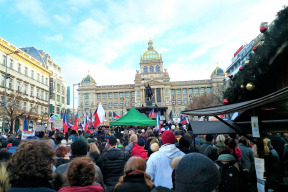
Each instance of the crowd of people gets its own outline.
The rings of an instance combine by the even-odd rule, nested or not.
[[[225,135],[195,135],[180,124],[169,124],[161,129],[146,127],[105,127],[83,131],[68,130],[65,134],[60,130],[55,130],[47,132],[36,132],[36,136],[30,136],[25,140],[21,140],[21,134],[1,135],[0,140],[0,192],[37,192],[51,192],[55,191],[64,192],[99,192],[165,192],[171,191],[184,192],[193,191],[202,192],[257,191],[257,181],[254,162],[254,157],[257,157],[257,145],[246,138],[235,134]],[[284,190],[280,185],[288,174],[288,145],[287,134],[271,134],[265,136],[264,145],[267,188],[276,191]]]

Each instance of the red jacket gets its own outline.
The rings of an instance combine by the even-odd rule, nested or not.
[[[235,147],[235,152],[234,154],[234,150],[230,148],[230,154],[234,156],[238,163],[241,163],[241,150],[237,147]]]
[[[137,144],[135,144],[131,152],[131,157],[134,156],[138,156],[144,159],[145,160],[149,159],[148,158],[147,152],[145,151],[144,147],[142,147]]]

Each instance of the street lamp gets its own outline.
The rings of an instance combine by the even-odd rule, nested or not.
[[[73,116],[74,114],[74,86],[78,86],[76,85],[80,86],[80,83],[76,83],[78,84],[73,84]]]
[[[18,54],[20,52],[17,50],[11,53],[7,54],[6,53],[5,63],[4,63],[6,67],[5,75],[4,79],[5,78],[4,82],[5,90],[4,96],[3,109],[4,107],[3,114],[3,118],[2,129],[2,133],[4,133],[5,120],[6,104],[6,91],[7,93],[6,88],[6,81],[9,77],[10,79],[10,74],[7,74],[7,58],[8,60],[7,56],[10,55],[14,54]]]

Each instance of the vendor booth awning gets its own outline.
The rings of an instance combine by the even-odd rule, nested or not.
[[[197,135],[212,134],[225,134],[236,133],[236,131],[232,129],[228,126],[219,121],[190,121],[190,123],[192,130],[193,134]],[[227,123],[228,123],[236,127],[238,126],[232,121],[227,121]]]
[[[156,126],[158,121],[150,119],[142,114],[133,107],[128,111],[128,113],[118,120],[113,122],[110,122],[110,126],[124,125],[141,126]]]

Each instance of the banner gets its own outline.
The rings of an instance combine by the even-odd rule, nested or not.
[[[55,119],[54,126],[55,129],[59,129],[63,128],[63,119]]]
[[[35,136],[35,131],[22,131],[21,141],[22,140],[26,140],[27,138],[27,137],[31,136]]]

